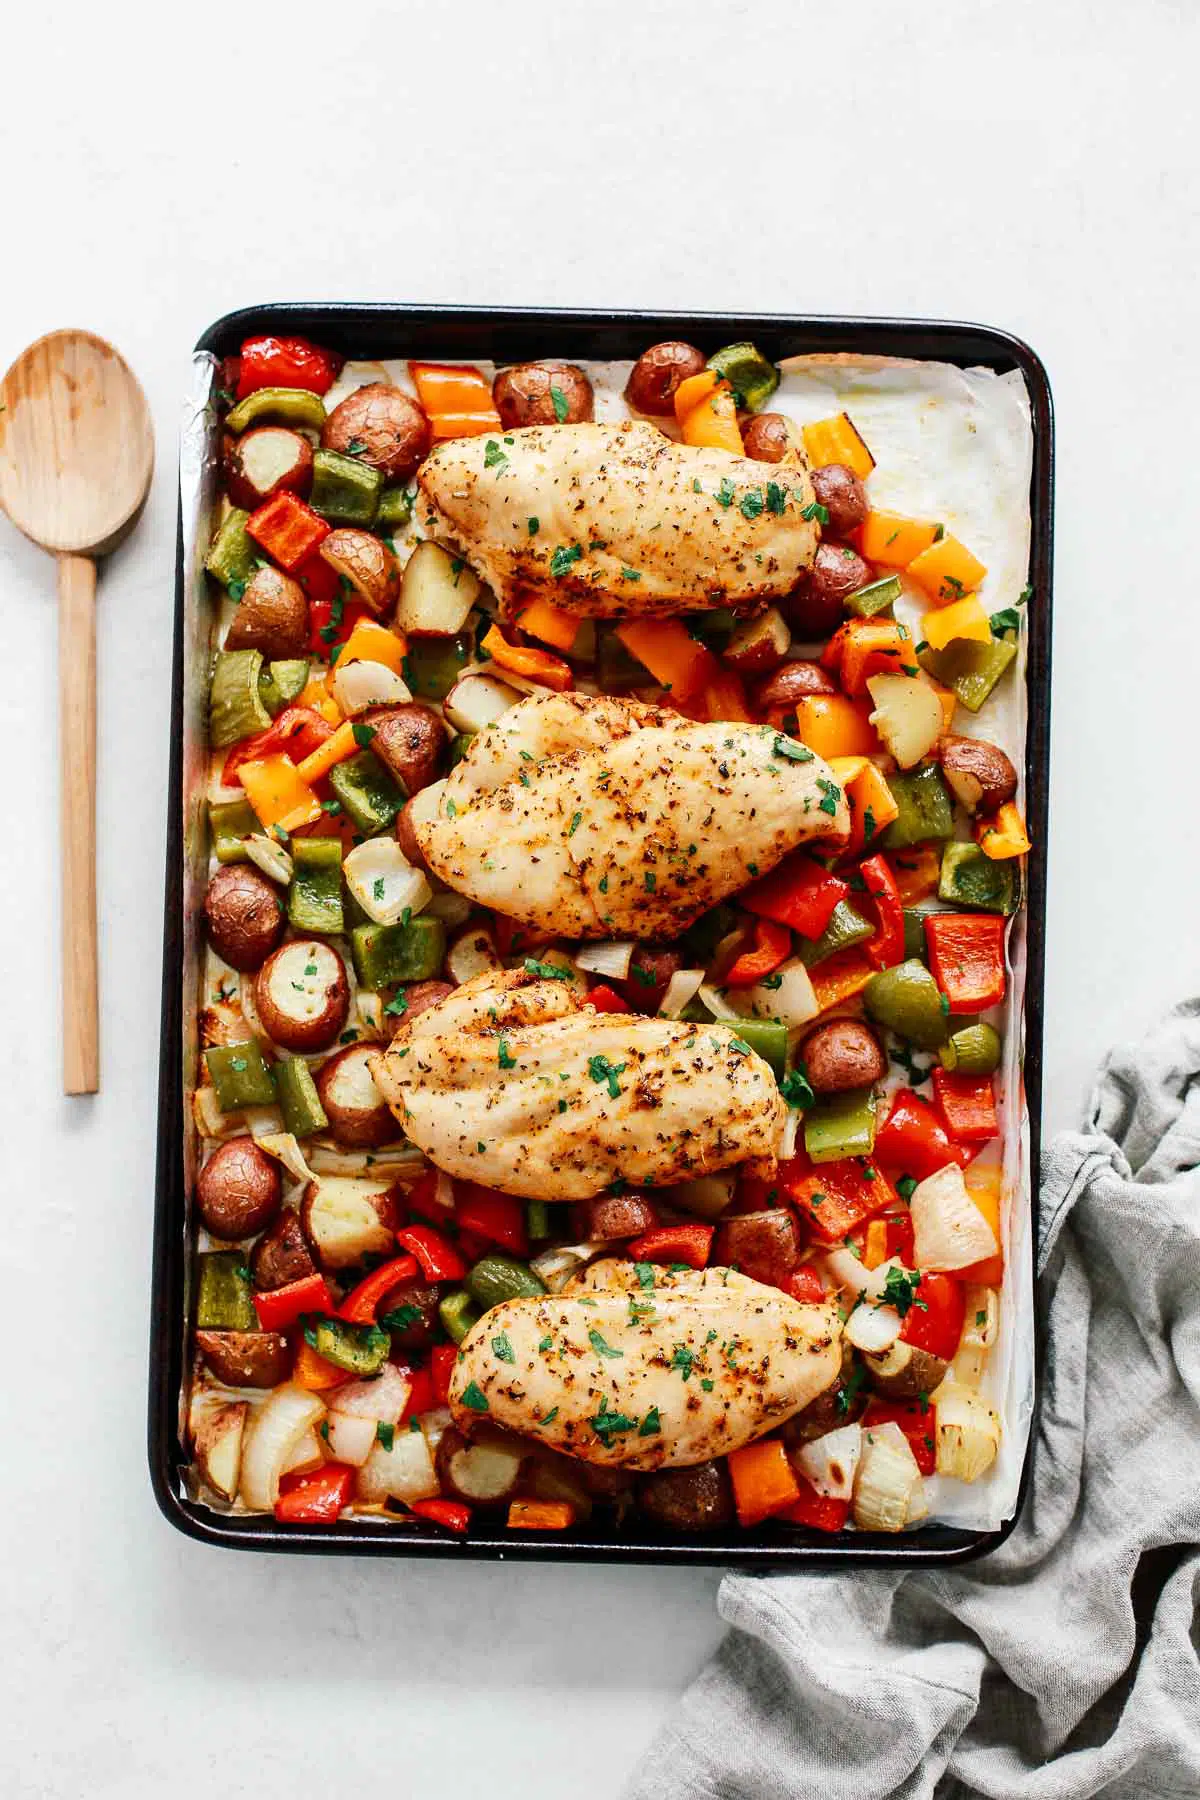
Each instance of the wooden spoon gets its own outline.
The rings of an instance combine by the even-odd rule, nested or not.
[[[135,524],[149,489],[154,457],[153,428],[142,388],[117,351],[101,338],[80,330],[62,330],[38,339],[11,365],[0,390],[0,504],[21,532],[57,557],[59,604],[60,796],[62,856],[62,979],[64,1092],[75,1095],[99,1090],[95,867],[95,558],[114,548]]]

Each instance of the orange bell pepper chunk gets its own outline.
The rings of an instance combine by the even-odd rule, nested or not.
[[[375,662],[387,667],[398,676],[402,676],[407,647],[406,637],[369,619],[361,619],[355,624],[338,657],[339,666],[358,660]]]
[[[1001,1213],[1003,1194],[1003,1171],[993,1166],[982,1169],[973,1169],[965,1180],[971,1199],[989,1223],[998,1243],[1002,1244]],[[985,1286],[1000,1287],[1004,1276],[1004,1256],[1002,1251],[954,1272],[957,1279]]]
[[[853,948],[838,953],[810,970],[810,979],[818,1006],[822,1013],[860,993],[876,972],[874,966],[859,949]]]
[[[702,695],[705,715],[709,721],[752,722],[754,717],[747,703],[743,683],[737,672],[718,665],[712,677],[705,682]]]
[[[940,876],[940,858],[938,852],[928,845],[895,852],[890,859],[902,905],[910,907],[932,894],[938,887]]]
[[[751,1526],[797,1502],[800,1496],[800,1489],[792,1470],[783,1443],[776,1438],[748,1444],[731,1452],[727,1458],[739,1523],[744,1527]]]
[[[516,645],[509,642],[497,626],[492,625],[481,642],[481,648],[489,654],[499,667],[527,677],[556,691],[565,691],[573,687],[573,675],[569,666],[559,658],[534,646]]]
[[[332,1389],[353,1378],[350,1374],[338,1368],[321,1356],[301,1337],[297,1346],[292,1376],[294,1382],[310,1391],[320,1392]]]
[[[689,413],[704,399],[708,398],[718,386],[720,378],[714,370],[706,368],[695,375],[685,378],[676,390],[674,397],[674,405],[676,420],[681,426]]]
[[[478,435],[490,430],[500,432],[501,424],[493,403],[490,384],[478,369],[470,366],[410,362],[409,369],[422,406],[429,418],[434,438],[439,440],[460,435]]]
[[[296,704],[314,710],[329,723],[336,726],[342,719],[341,710],[328,691],[328,671],[321,670],[310,673],[309,679]]]
[[[876,1218],[868,1221],[863,1252],[863,1264],[866,1269],[872,1270],[880,1266],[887,1258],[887,1244],[888,1228],[884,1219]]]
[[[944,604],[963,598],[977,589],[987,574],[987,568],[954,536],[946,534],[907,564],[907,572],[937,604]]]
[[[880,673],[912,673],[917,671],[913,641],[904,626],[892,620],[869,619],[848,621],[841,650],[841,683],[846,693],[855,696],[865,694],[868,676]]]
[[[842,695],[812,695],[802,697],[796,707],[798,737],[805,745],[827,761],[839,757],[872,755],[880,751],[879,741],[869,721],[871,702]]]
[[[541,1502],[517,1499],[510,1503],[507,1518],[507,1526],[514,1529],[567,1530],[575,1523],[575,1509],[569,1502]]]
[[[353,722],[345,719],[328,739],[299,764],[297,771],[303,781],[311,784],[325,776],[332,767],[356,754],[360,747],[354,735]]]
[[[974,837],[985,855],[994,860],[1000,860],[1028,853],[1032,847],[1024,821],[1019,810],[1013,802],[1005,802],[991,818],[979,818],[974,824]]]
[[[686,702],[698,693],[717,672],[716,660],[705,646],[692,637],[683,624],[677,619],[628,620],[618,627],[616,634],[632,655],[645,666],[657,682],[669,689],[675,698]]]
[[[522,630],[561,651],[570,652],[578,633],[580,621],[577,616],[539,597],[521,608],[515,619]]]
[[[848,467],[859,479],[866,479],[875,467],[875,460],[867,445],[847,414],[843,412],[831,418],[804,425],[802,435],[809,462],[814,468],[838,464]]]
[[[239,765],[237,776],[258,819],[264,827],[277,826],[288,832],[314,822],[322,816],[321,805],[305,778],[286,754],[278,753]]]
[[[899,808],[883,775],[874,763],[864,761],[861,770],[843,783],[850,809],[851,823],[849,851],[855,853],[867,847],[898,816]]]
[[[723,448],[738,456],[744,454],[744,446],[737,418],[737,408],[731,387],[727,381],[718,381],[711,371],[705,371],[680,383],[675,397],[676,411],[683,443],[694,446]],[[708,375],[712,380],[698,399],[692,399],[693,384],[701,384]]]
[[[992,639],[989,616],[975,594],[969,594],[923,616],[921,623],[921,634],[934,650],[943,650],[952,641],[965,640],[990,643]]]
[[[860,529],[860,550],[867,560],[885,567],[903,568],[935,542],[938,528],[935,523],[911,519],[888,511],[869,511]]]

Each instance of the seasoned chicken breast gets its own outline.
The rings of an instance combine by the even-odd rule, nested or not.
[[[469,1429],[484,1417],[590,1463],[644,1470],[691,1465],[727,1453],[787,1420],[831,1385],[841,1369],[841,1325],[834,1306],[803,1304],[727,1268],[675,1273],[608,1261],[584,1284],[559,1294],[502,1303],[485,1314],[464,1340],[451,1377],[450,1404],[457,1423]]]
[[[825,762],[769,726],[694,722],[663,709],[569,694],[527,697],[478,734],[451,776],[422,790],[411,803],[409,818],[428,865],[443,881],[479,903],[551,934],[577,938],[677,936],[698,915],[775,864],[798,844],[847,830],[848,802]]]
[[[762,463],[721,450],[680,445],[646,422],[529,427],[493,437],[454,438],[437,446],[418,472],[423,530],[458,549],[509,611],[537,594],[581,615],[666,614],[725,606],[741,611],[789,594],[813,561],[819,538],[811,481],[803,468]]]
[[[757,1157],[775,1157],[787,1112],[770,1067],[740,1042],[732,1028],[596,1012],[570,983],[515,970],[482,974],[401,1026],[373,1070],[377,1085],[408,1135],[439,1168],[523,1197],[562,1200],[590,1197],[620,1178],[634,1185],[668,1185]]]

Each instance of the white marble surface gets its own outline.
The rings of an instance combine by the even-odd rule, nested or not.
[[[0,1385],[4,1729],[0,1784],[12,1796],[280,1796],[333,1776],[340,1792],[434,1793],[445,1780],[460,1800],[614,1795],[671,1700],[717,1639],[714,1573],[420,1567],[226,1556],[177,1538],[155,1512],[144,1469],[143,1428],[177,411],[189,345],[212,317],[269,296],[926,314],[989,320],[1026,336],[1046,359],[1057,398],[1060,460],[1052,851],[1046,1047],[1048,1124],[1073,1121],[1100,1051],[1195,983],[1195,584],[1190,572],[1198,383],[1193,272],[1200,254],[1193,119],[1198,22],[1183,0],[1032,0],[686,5],[664,0],[586,8],[535,0],[492,6],[242,4],[232,11],[66,3],[5,14],[0,364],[46,328],[77,321],[114,337],[145,379],[160,437],[159,475],[140,533],[105,569],[101,588],[99,793],[104,1085],[96,1101],[63,1101],[58,1091],[54,621],[51,565],[0,522],[4,872],[0,901],[5,955],[1,1070],[5,1379]]]

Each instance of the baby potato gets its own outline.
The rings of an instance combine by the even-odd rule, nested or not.
[[[754,460],[774,464],[781,462],[789,451],[802,451],[802,439],[798,427],[785,415],[773,412],[763,412],[752,417],[743,424],[742,432],[745,455]]]
[[[589,379],[580,367],[563,361],[543,361],[518,364],[500,372],[493,382],[493,399],[503,427],[507,430],[527,426],[587,422],[593,419],[593,390]]]
[[[373,1044],[360,1042],[349,1046],[323,1064],[316,1076],[316,1087],[333,1136],[338,1143],[352,1147],[375,1147],[401,1135],[399,1127],[375,1085],[370,1065],[379,1052]]]
[[[722,1528],[732,1524],[734,1513],[731,1483],[726,1462],[722,1459],[703,1462],[689,1467],[660,1470],[643,1478],[638,1487],[641,1509],[655,1522],[671,1530],[693,1532]]]
[[[279,1165],[262,1150],[248,1134],[225,1141],[200,1169],[196,1184],[196,1207],[207,1230],[223,1241],[237,1241],[259,1232],[273,1220],[280,1210],[282,1189]]]
[[[210,879],[204,901],[204,912],[209,940],[217,954],[231,967],[241,972],[257,970],[278,943],[285,927],[285,914],[276,888],[254,868],[239,864],[228,864],[217,869]]]
[[[280,1213],[255,1244],[249,1259],[252,1283],[259,1292],[273,1291],[316,1273],[316,1266],[303,1232],[299,1216],[295,1210],[287,1209]]]
[[[838,1018],[819,1025],[803,1039],[800,1051],[810,1085],[815,1093],[838,1093],[869,1086],[883,1079],[887,1071],[887,1058],[874,1031],[856,1019]]]
[[[394,1251],[394,1236],[398,1223],[395,1201],[388,1191],[373,1191],[371,1180],[353,1176],[325,1176],[307,1186],[301,1205],[301,1225],[322,1270],[335,1271],[360,1264],[367,1256],[381,1257]]]
[[[345,1026],[349,1008],[349,988],[344,964],[339,954],[328,944],[311,938],[289,941],[273,953],[257,974],[254,995],[259,1017],[271,1040],[287,1050],[308,1053],[329,1048]]]
[[[427,453],[431,442],[431,430],[428,419],[417,401],[396,387],[383,383],[372,383],[356,389],[336,406],[326,419],[321,434],[321,447],[353,456],[382,472],[386,482],[397,483],[409,478]]]
[[[282,426],[263,426],[246,431],[237,439],[227,439],[223,458],[226,487],[233,505],[252,511],[273,495],[284,490],[306,497],[311,486],[313,463],[312,445],[302,434]]]
[[[269,660],[285,660],[305,656],[309,643],[309,607],[307,597],[299,582],[274,567],[259,568],[247,585],[226,636],[224,647],[227,651],[256,648]]]
[[[787,602],[794,627],[802,637],[812,639],[827,637],[842,623],[845,599],[871,580],[871,568],[850,545],[826,541],[818,546],[812,568]]]
[[[713,1247],[713,1264],[736,1268],[751,1279],[777,1287],[795,1267],[799,1259],[799,1241],[795,1219],[785,1207],[772,1207],[767,1209],[723,1220],[718,1227]]]
[[[639,357],[630,374],[625,391],[627,401],[635,410],[652,417],[673,417],[675,393],[684,380],[701,372],[707,366],[704,353],[694,346],[678,341],[665,341],[649,348]]]
[[[845,538],[863,522],[869,509],[863,482],[849,468],[838,464],[830,464],[811,471],[811,481],[816,501],[827,509],[829,516],[825,527],[834,538]]]
[[[370,748],[397,778],[409,798],[439,778],[441,761],[447,745],[447,738],[440,719],[431,709],[418,703],[407,703],[393,707],[369,710],[364,716],[364,721],[376,731]]]
[[[320,556],[340,575],[344,575],[355,592],[378,617],[385,615],[394,605],[400,593],[401,576],[399,561],[378,536],[357,528],[343,527],[330,532],[320,545]]]
[[[997,746],[985,740],[950,734],[941,741],[938,752],[944,776],[958,799],[969,812],[992,812],[1015,796],[1017,789],[1017,772],[1008,755]]]
[[[197,1330],[195,1337],[197,1349],[216,1378],[228,1387],[272,1388],[288,1378],[291,1365],[290,1347],[286,1335],[272,1332],[224,1330]]]
[[[791,710],[795,708],[800,699],[811,696],[828,696],[838,691],[830,675],[815,661],[799,660],[787,663],[766,677],[755,690],[754,698],[756,706],[765,711],[775,709]]]

